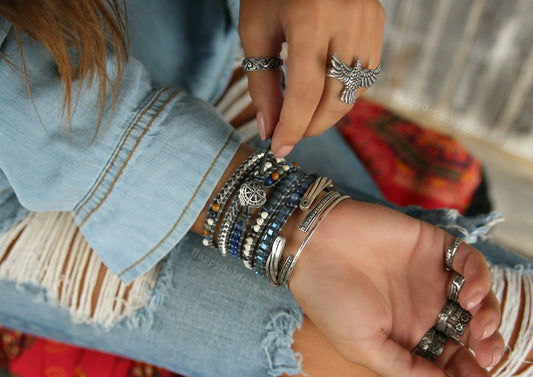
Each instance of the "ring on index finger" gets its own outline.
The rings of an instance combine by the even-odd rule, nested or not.
[[[280,69],[283,65],[283,60],[279,57],[252,57],[243,59],[242,64],[242,69],[244,73],[263,70],[276,69]]]
[[[447,271],[453,271],[452,263],[456,253],[460,245],[463,241],[463,239],[455,237],[452,241],[448,247],[446,248],[444,258],[444,269]]]

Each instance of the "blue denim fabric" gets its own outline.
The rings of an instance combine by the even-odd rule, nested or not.
[[[21,71],[14,71],[5,59],[0,59],[0,168],[10,185],[25,208],[35,211],[72,211],[87,240],[109,268],[128,283],[160,261],[183,237],[196,219],[242,139],[206,102],[162,85],[181,86],[207,101],[216,100],[226,85],[231,74],[238,38],[234,16],[235,10],[230,11],[224,1],[203,0],[194,2],[161,0],[143,1],[132,0],[128,3],[129,25],[132,35],[132,58],[124,73],[116,108],[111,112],[111,99],[107,103],[98,136],[93,139],[98,119],[97,87],[86,82],[75,82],[74,95],[81,85],[80,97],[73,99],[76,105],[70,128],[63,120],[63,88],[57,76],[55,63],[43,46],[22,35],[25,62],[32,98],[28,96],[25,79]],[[7,20],[0,18],[0,48],[3,56],[16,67],[22,67],[19,47]],[[116,67],[111,57],[107,66],[111,78]],[[0,217],[8,218],[5,211]]]
[[[62,88],[55,78],[55,67],[48,54],[37,44],[25,44],[26,61],[33,96],[40,120],[27,94],[23,78],[0,60],[0,144],[0,202],[0,232],[4,231],[27,212],[18,201],[33,210],[79,210],[77,220],[90,243],[109,267],[129,282],[166,255],[159,280],[150,303],[130,318],[109,329],[72,322],[67,311],[50,301],[37,286],[17,287],[10,281],[0,281],[0,324],[32,333],[153,363],[189,376],[264,376],[298,372],[298,358],[290,349],[292,333],[301,322],[301,312],[289,291],[275,288],[230,258],[224,258],[201,244],[201,236],[187,233],[241,140],[208,104],[160,87],[156,84],[180,86],[206,101],[213,101],[219,96],[229,76],[236,43],[236,0],[228,0],[229,8],[209,0],[187,2],[130,0],[129,5],[130,27],[134,57],[125,75],[117,109],[111,118],[106,112],[102,125],[109,125],[94,142],[89,130],[94,130],[96,89],[85,87],[73,118],[71,137],[57,128],[61,113]],[[360,199],[381,202],[382,198],[364,169],[335,131],[329,131],[319,137],[303,140],[290,155],[306,169],[330,176],[340,188]],[[412,213],[440,223],[461,224],[461,228],[474,232],[486,219],[468,221],[444,211],[423,212],[409,208]],[[526,271],[532,266],[493,245],[478,243],[494,263],[511,266],[522,263]],[[4,31],[9,25],[0,17],[0,48],[16,65],[21,63],[13,38],[4,39]],[[158,243],[157,249],[144,257]]]
[[[165,261],[159,282],[150,305],[129,319],[109,329],[102,329],[97,326],[71,323],[67,312],[51,302],[35,287],[24,287],[22,292],[9,281],[0,281],[0,295],[2,302],[0,309],[0,324],[49,337],[150,362],[190,376],[251,376],[279,375],[283,372],[295,374],[299,369],[298,357],[290,350],[292,332],[301,322],[301,311],[288,290],[273,288],[265,278],[256,275],[231,258],[223,258],[216,252],[202,245],[200,236],[189,232]],[[337,186],[355,197],[374,202],[384,203],[368,175],[336,131],[330,130],[319,136],[305,140],[296,146],[290,157],[308,170],[334,177]],[[495,245],[480,242],[476,245],[492,263],[526,272],[533,272],[532,263],[507,252]],[[473,232],[487,221],[449,217],[447,211],[422,211],[410,207],[407,211],[437,224],[462,224],[462,228]]]

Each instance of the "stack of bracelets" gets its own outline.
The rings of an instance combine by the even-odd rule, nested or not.
[[[244,265],[258,274],[267,276],[273,286],[287,286],[293,269],[303,249],[319,224],[336,205],[349,197],[330,190],[333,186],[330,179],[306,173],[298,167],[297,163],[288,164],[284,158],[276,158],[269,149],[263,151],[257,151],[244,161],[222,188],[209,207],[205,223],[203,244],[219,250],[224,257],[229,253],[234,258],[242,260]],[[289,218],[298,207],[307,212],[299,227],[300,231],[307,234],[294,257],[289,255],[279,269],[285,245],[285,238],[279,234]],[[218,228],[217,241],[215,245],[214,234]],[[317,198],[325,191],[321,199]]]

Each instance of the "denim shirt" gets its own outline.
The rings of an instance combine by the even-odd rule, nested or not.
[[[217,113],[210,104],[219,97],[229,79],[238,44],[235,1],[150,1],[130,0],[128,4],[128,26],[131,42],[131,58],[124,72],[116,105],[112,111],[112,95],[109,91],[100,131],[95,135],[99,112],[97,86],[86,81],[74,83],[73,91],[74,109],[70,126],[64,121],[63,103],[64,89],[58,77],[54,60],[42,45],[21,34],[28,82],[24,78],[21,56],[16,36],[8,21],[0,17],[0,197],[0,230],[16,216],[6,198],[13,192],[22,206],[30,211],[71,211],[87,240],[109,268],[127,283],[144,273],[164,257],[185,235],[201,212],[216,184],[235,153],[242,139]],[[112,57],[108,59],[107,70],[112,78],[115,67]]]

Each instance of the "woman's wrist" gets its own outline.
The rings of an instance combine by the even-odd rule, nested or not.
[[[353,200],[339,202],[326,216],[317,228],[306,244],[300,255],[297,263],[292,273],[288,287],[294,295],[298,292],[299,280],[305,280],[304,276],[307,276],[309,271],[315,270],[315,266],[321,263],[325,257],[321,255],[327,252],[328,246],[337,236],[334,224],[338,222],[345,206],[350,205],[348,202],[353,202]],[[286,233],[284,234],[287,239],[285,250],[283,256],[283,260],[290,255],[294,257],[300,247],[306,238],[307,234],[297,229],[308,212],[299,210],[291,218],[287,224]],[[326,194],[322,193],[317,199],[317,201]]]
[[[221,177],[200,215],[195,222],[192,228],[193,231],[204,236],[206,216],[213,201],[220,191],[233,176],[235,171],[257,150],[243,143],[239,148],[228,166]],[[308,234],[298,229],[300,224],[308,212],[297,208],[287,220],[282,229],[280,235],[286,239],[285,248],[279,266],[279,270],[286,258],[290,255],[294,257],[300,247]],[[325,222],[330,222],[336,209],[331,212],[319,227],[316,230],[305,247],[301,254],[301,260],[297,265],[305,265],[302,261],[306,259],[306,255],[315,252],[316,246],[322,238],[328,237],[322,229]],[[294,276],[290,280],[297,279],[297,274],[303,274],[304,266],[295,266]],[[213,241],[217,241],[220,230],[220,226],[213,228]],[[318,203],[322,197],[327,193],[324,190],[313,202]],[[224,215],[224,211],[222,212],[221,219]]]
[[[246,159],[256,151],[255,149],[250,146],[246,144],[241,144],[230,163],[219,180],[215,188],[211,194],[199,216],[194,223],[191,229],[194,232],[203,235],[204,233],[204,224],[209,207],[213,201],[217,194],[223,187],[233,174]]]

